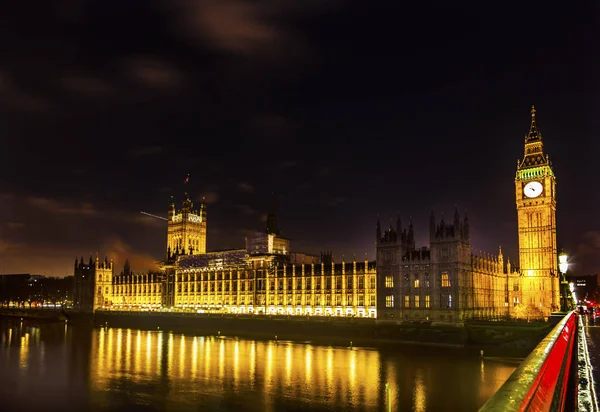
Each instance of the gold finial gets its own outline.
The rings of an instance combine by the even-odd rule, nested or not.
[[[535,117],[536,110],[534,106],[535,105],[532,105],[531,112],[531,116],[534,117]]]

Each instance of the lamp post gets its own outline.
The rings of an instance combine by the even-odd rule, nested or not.
[[[570,300],[569,286],[566,277],[566,273],[569,265],[568,260],[568,255],[563,251],[558,255],[559,263],[559,270],[561,274],[561,282],[560,286],[561,298],[561,311],[566,312],[572,309],[572,306]]]

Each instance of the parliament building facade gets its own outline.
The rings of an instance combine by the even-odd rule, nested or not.
[[[127,262],[121,274],[115,274],[113,262],[106,260],[75,261],[74,308],[89,311],[101,309],[156,310],[284,315],[356,316],[398,321],[462,322],[466,320],[514,317],[542,318],[559,309],[559,281],[557,267],[556,224],[556,181],[548,156],[543,150],[542,133],[537,129],[535,111],[532,107],[530,131],[525,137],[523,159],[518,162],[515,183],[516,204],[518,219],[519,261],[517,266],[504,257],[500,248],[493,254],[477,251],[471,247],[469,221],[456,210],[448,222],[442,215],[438,222],[432,211],[429,224],[430,247],[416,248],[412,221],[404,229],[399,216],[394,226],[383,228],[376,222],[376,261],[334,261],[331,251],[314,256],[291,252],[289,240],[280,234],[274,211],[268,214],[266,229],[246,238],[245,248],[207,253],[207,213],[205,201],[196,212],[186,193],[179,211],[172,198],[168,212],[166,258],[160,265],[160,271],[140,274],[133,273]]]

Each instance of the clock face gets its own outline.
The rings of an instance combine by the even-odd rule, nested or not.
[[[535,198],[542,194],[543,190],[543,186],[540,182],[536,181],[533,181],[526,184],[523,189],[524,195],[529,198]]]

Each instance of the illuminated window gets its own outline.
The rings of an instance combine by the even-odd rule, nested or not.
[[[448,274],[447,272],[442,272],[441,277],[441,286],[444,287],[449,287],[451,286]]]
[[[414,288],[419,288],[420,282],[418,278],[414,280]]]
[[[426,308],[430,308],[430,295],[426,295],[425,298],[425,306]]]
[[[409,308],[410,306],[410,297],[407,295],[405,295],[404,298],[404,306],[405,308]]]
[[[420,306],[420,296],[418,295],[416,295],[414,299],[415,299],[415,308],[419,308]]]
[[[393,295],[390,295],[386,296],[386,306],[387,308],[391,308],[394,307],[394,297]]]
[[[452,306],[452,295],[449,295],[448,298],[448,305],[449,303],[448,307],[451,308]]]
[[[394,287],[393,276],[386,276],[385,279],[385,287],[388,288],[392,288]]]
[[[376,299],[375,295],[371,295],[369,298],[369,306],[376,306]]]

